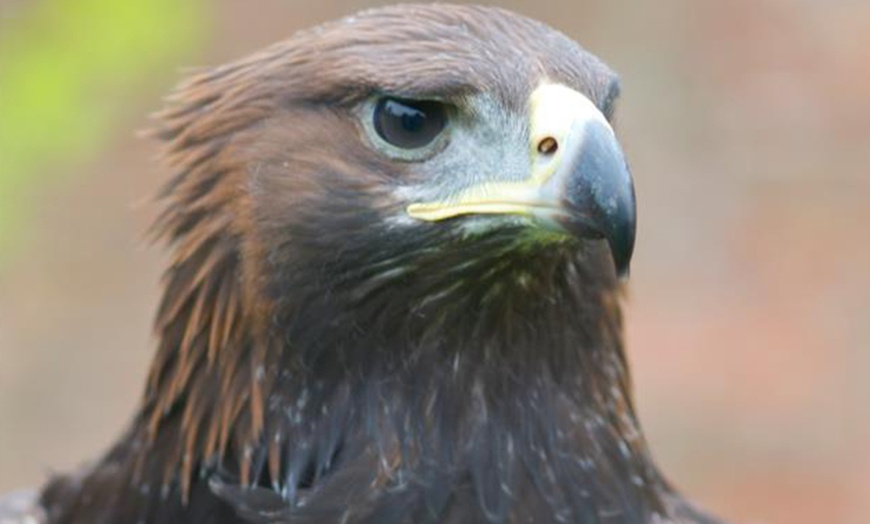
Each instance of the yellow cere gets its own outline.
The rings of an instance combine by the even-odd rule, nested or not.
[[[552,83],[543,83],[531,94],[529,106],[530,140],[528,146],[532,162],[529,179],[518,182],[486,182],[469,187],[447,200],[412,204],[407,207],[407,213],[414,218],[427,221],[438,221],[466,214],[507,214],[529,216],[537,209],[558,207],[558,203],[550,201],[543,193],[542,188],[558,169],[566,149],[565,144],[569,134],[579,123],[598,120],[610,127],[603,115],[586,96],[564,85]],[[538,153],[539,142],[549,137],[555,139],[559,147],[552,153]]]

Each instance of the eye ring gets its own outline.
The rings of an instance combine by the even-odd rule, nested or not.
[[[412,100],[389,96],[380,98],[375,102],[372,117],[372,127],[379,138],[391,146],[403,150],[418,150],[426,147],[433,143],[447,126],[448,120],[448,114],[447,107],[442,102],[431,100]]]

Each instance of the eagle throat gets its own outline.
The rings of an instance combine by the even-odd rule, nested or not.
[[[583,522],[611,509],[643,517],[662,510],[659,494],[666,489],[650,460],[631,404],[630,383],[621,341],[620,288],[603,246],[561,242],[528,243],[523,231],[509,229],[478,237],[455,240],[439,232],[396,238],[389,250],[367,248],[385,244],[361,240],[325,263],[307,264],[306,253],[323,253],[324,245],[297,245],[294,267],[269,267],[266,293],[277,308],[269,329],[283,347],[275,363],[261,443],[282,442],[282,465],[267,476],[285,499],[297,506],[316,507],[317,497],[305,491],[343,468],[360,467],[359,458],[369,456],[370,481],[388,493],[413,489],[436,508],[451,496],[440,492],[471,482],[481,510],[490,517],[510,514],[526,502],[509,496],[529,483],[555,515],[565,511]],[[247,478],[264,476],[265,466]],[[484,490],[487,485],[502,486],[502,490]]]

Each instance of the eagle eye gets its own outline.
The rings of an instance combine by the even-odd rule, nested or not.
[[[427,146],[434,141],[447,125],[447,111],[444,103],[428,100],[413,100],[390,97],[385,97],[378,100],[374,108],[373,127],[378,136],[390,145],[403,149],[411,150]]]

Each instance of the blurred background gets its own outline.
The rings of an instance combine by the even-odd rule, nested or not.
[[[556,26],[605,60],[622,75],[624,90],[616,121],[636,178],[640,220],[628,315],[629,347],[640,413],[659,463],[681,489],[720,515],[742,523],[865,523],[870,512],[870,83],[870,2],[859,0],[658,0],[536,0],[494,2]],[[52,471],[66,470],[98,455],[121,431],[136,405],[153,347],[150,324],[156,304],[163,253],[141,240],[155,210],[149,200],[162,179],[153,144],[134,136],[187,66],[214,65],[243,56],[303,28],[378,3],[361,1],[169,0],[0,0],[0,492],[41,483]]]

